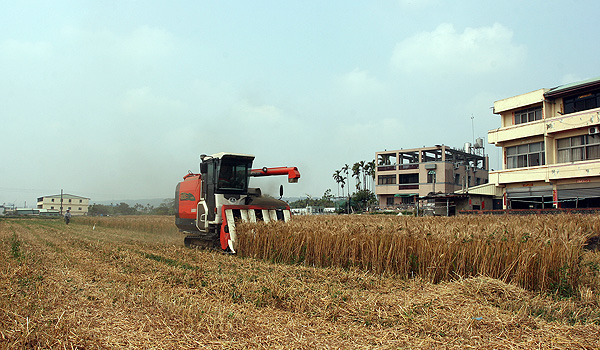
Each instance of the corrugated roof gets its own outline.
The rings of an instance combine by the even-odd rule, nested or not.
[[[545,97],[552,97],[572,92],[580,89],[587,88],[593,86],[600,86],[600,77],[595,77],[597,78],[593,78],[577,82],[567,84],[556,87],[551,89],[544,94]]]
[[[484,184],[468,188],[469,189],[462,189],[454,192],[458,194],[463,194],[467,193],[472,194],[485,195],[497,197],[501,197],[503,193],[502,188],[497,186],[493,183]]]
[[[63,199],[67,198],[68,199],[89,199],[91,198],[74,195],[64,193],[63,196],[62,194]],[[58,194],[56,195],[49,195],[41,197],[39,198],[60,198],[61,196],[62,195]]]

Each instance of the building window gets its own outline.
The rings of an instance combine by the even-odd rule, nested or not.
[[[393,206],[394,204],[394,197],[387,197],[386,200],[386,205],[389,206]]]
[[[80,207],[77,209],[80,211],[82,211],[82,208]]]
[[[51,199],[51,202],[54,202],[54,199]]]
[[[418,184],[419,182],[419,174],[400,174],[399,177],[399,183],[402,184]]]
[[[506,147],[507,163],[507,169],[538,166],[545,164],[544,141],[534,143],[510,147]]]
[[[455,178],[454,181],[455,185],[460,185],[461,183],[460,178],[460,174],[455,174]]]
[[[412,196],[405,196],[407,197],[402,197],[402,204],[413,204],[414,202],[414,197]]]
[[[564,110],[565,114],[577,112],[595,108],[600,107],[600,91],[596,91],[590,93],[569,97],[564,99]]]
[[[378,185],[395,184],[396,184],[396,175],[379,175],[378,178]]]
[[[80,198],[79,203],[82,203],[82,200]]]
[[[71,203],[72,201],[70,198],[68,202]]]
[[[540,106],[538,107],[537,107],[521,110],[515,112],[515,124],[520,124],[542,119],[542,107]]]
[[[436,176],[435,172],[430,171],[429,173],[428,171],[427,178],[427,183],[434,183],[435,181],[435,176]]]
[[[557,140],[557,146],[558,156],[557,163],[563,163],[594,159],[600,159],[600,135],[582,135],[580,136],[570,137]]]
[[[51,206],[50,209],[54,209],[54,206]]]
[[[419,188],[419,175],[418,173],[416,174],[399,174],[399,184],[398,189],[401,190],[418,190]]]

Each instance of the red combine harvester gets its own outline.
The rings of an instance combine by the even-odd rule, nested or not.
[[[289,183],[296,183],[300,177],[300,173],[296,167],[283,167],[251,169],[254,157],[250,155],[230,153],[219,153],[209,156],[201,154],[200,174],[188,173],[176,187],[176,226],[183,232],[187,234],[184,241],[186,246],[197,246],[205,248],[219,248],[227,252],[236,253],[237,241],[235,226],[235,220],[254,222],[261,220],[267,222],[276,220],[289,221],[291,216],[289,205],[285,202],[279,199],[263,197],[259,188],[248,188],[250,177],[255,177],[279,175],[287,175]],[[283,196],[283,186],[280,186],[280,196]]]

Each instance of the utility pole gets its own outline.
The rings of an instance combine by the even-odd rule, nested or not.
[[[472,125],[472,135],[473,141],[472,139],[473,145],[475,144],[474,129],[474,118],[473,113],[471,117]]]
[[[63,212],[63,189],[61,189],[60,207],[60,213],[62,216]]]

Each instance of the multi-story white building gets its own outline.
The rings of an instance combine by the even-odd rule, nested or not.
[[[72,215],[87,215],[89,207],[89,198],[68,194],[59,194],[57,195],[52,195],[40,197],[37,200],[37,208],[39,209],[58,210],[62,215],[69,209]]]
[[[404,205],[413,205],[418,197],[423,197],[433,193],[452,193],[459,190],[483,184],[488,183],[488,157],[483,154],[483,140],[479,139],[474,145],[467,143],[464,149],[456,149],[443,145],[419,148],[376,152],[376,159],[377,165],[375,174],[377,182],[375,192],[378,198],[380,208],[392,208]]]
[[[549,89],[541,89],[494,102],[494,113],[499,114],[501,118],[501,127],[488,131],[488,142],[502,148],[503,170],[489,172],[489,181],[502,188],[504,197],[504,208],[521,209],[536,208],[579,208],[600,207],[600,77]]]

